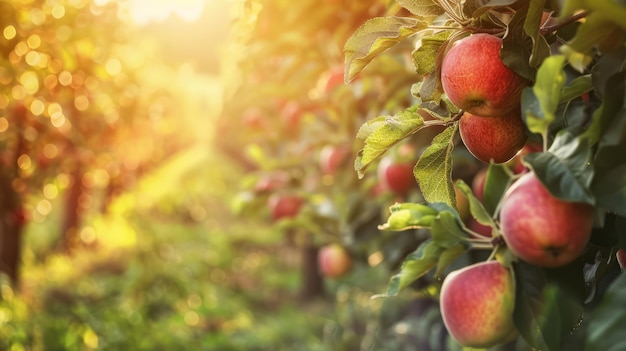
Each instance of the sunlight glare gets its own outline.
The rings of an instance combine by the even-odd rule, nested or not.
[[[183,20],[190,22],[197,20],[201,14],[205,4],[205,0],[129,0],[129,11],[132,19],[139,25],[145,25],[152,21],[162,21],[172,14],[179,16]]]

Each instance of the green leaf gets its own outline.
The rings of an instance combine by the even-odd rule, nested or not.
[[[513,316],[514,322],[520,334],[528,344],[536,349],[547,350],[565,350],[563,342],[572,332],[584,314],[581,304],[563,284],[564,283],[547,276],[544,270],[539,267],[520,261],[513,265],[516,287],[516,296],[515,307]],[[566,269],[559,274],[566,276],[574,275],[579,266],[574,269]]]
[[[624,114],[626,97],[626,72],[611,75],[606,81],[606,85],[604,89],[611,89],[611,94],[606,95],[600,107],[594,112],[592,122],[588,129],[584,134],[583,137],[588,139],[590,144],[593,145],[601,139],[606,132],[612,137],[605,141],[612,145],[623,143],[622,131],[619,127],[620,121],[612,122]],[[611,123],[616,123],[617,129],[609,128]]]
[[[491,216],[483,206],[483,204],[477,199],[472,190],[463,180],[459,179],[455,184],[455,185],[463,194],[468,200],[471,215],[480,223],[486,225],[493,225],[493,220]]]
[[[418,248],[418,249],[405,258],[399,273],[393,276],[390,280],[386,296],[396,296],[400,291],[420,277],[423,276],[436,266],[440,256],[444,249],[431,240],[425,240]]]
[[[524,33],[524,22],[526,18],[525,11],[516,11],[508,25],[508,30],[503,38],[502,45],[500,52],[500,57],[505,65],[527,80],[532,82],[535,78],[536,72],[536,68],[530,66],[529,62],[532,54],[532,40]]]
[[[362,125],[356,137],[365,142],[364,147],[357,156],[354,166],[359,178],[362,178],[367,167],[373,162],[379,158],[392,146],[403,139],[425,127],[423,119],[415,109],[411,108],[404,111],[393,116],[384,116],[373,119]]]
[[[561,90],[559,103],[567,102],[572,100],[580,96],[585,93],[587,93],[593,89],[591,75],[587,74],[575,78]]]
[[[454,213],[447,211],[439,212],[439,215],[434,218],[431,229],[432,240],[440,246],[447,249],[462,243],[462,239],[467,236],[463,230],[459,226],[457,218]]]
[[[438,278],[442,276],[444,270],[456,259],[466,252],[469,248],[463,243],[459,243],[445,249],[440,255],[437,264],[435,274]]]
[[[425,200],[430,203],[441,202],[453,206],[454,202],[454,192],[453,183],[451,178],[452,164],[452,151],[454,147],[453,139],[456,133],[458,123],[454,123],[439,134],[433,138],[431,145],[422,153],[415,167],[414,172],[415,176]]]
[[[391,213],[385,224],[378,226],[379,230],[403,231],[405,230],[426,227],[430,227],[437,215],[437,211],[425,205],[417,203],[400,203],[390,206],[390,211]]]
[[[530,0],[528,11],[526,14],[523,27],[525,32],[531,39],[533,44],[529,60],[529,65],[534,68],[539,67],[543,60],[549,56],[550,56],[550,48],[544,36],[539,31],[544,8],[547,0]]]
[[[607,90],[610,95],[613,91],[614,86],[611,85],[615,82],[608,84],[608,80],[612,78],[616,74],[621,72],[624,66],[624,62],[626,59],[626,48],[609,52],[604,54],[598,58],[597,62],[593,67],[591,71],[592,82],[594,91],[594,94],[602,99],[607,95]]]
[[[380,17],[371,19],[366,22],[354,32],[344,45],[345,63],[346,67],[344,80],[347,82],[351,80],[378,55],[420,30],[427,28],[428,23],[417,19],[412,18],[389,16],[391,17]]]
[[[435,71],[436,65],[436,58],[440,49],[447,41],[450,36],[450,31],[442,31],[429,36],[427,36],[421,39],[420,44],[412,53],[413,61],[416,69],[416,73],[422,75],[429,74]]]
[[[596,200],[597,206],[622,216],[626,216],[626,164],[622,164],[594,178],[594,179],[591,189]]]
[[[537,73],[537,78],[531,93],[529,88],[525,89],[522,95],[522,103],[526,124],[531,132],[546,136],[549,125],[555,120],[555,115],[560,99],[561,90],[565,83],[566,77],[563,67],[565,61],[565,57],[561,55],[555,55],[546,59],[540,67]]]
[[[422,81],[415,84],[418,93],[414,95],[424,102],[434,102],[439,105],[442,96],[444,92],[441,83],[439,75],[435,73],[427,75]]]
[[[492,216],[494,216],[501,200],[509,186],[512,180],[512,175],[508,167],[503,164],[490,164],[487,171],[485,182],[483,197],[483,205],[487,211]]]
[[[587,350],[619,351],[626,349],[626,340],[623,336],[624,328],[626,324],[626,314],[622,312],[626,303],[626,294],[623,293],[626,291],[626,274],[621,274],[611,285],[604,296],[603,300],[597,307],[588,317],[588,331],[585,348]]]
[[[412,13],[412,14],[420,16],[437,16],[443,14],[444,10],[432,0],[395,0],[398,4]]]
[[[577,137],[567,130],[561,130],[556,137],[548,152],[530,154],[525,156],[524,161],[535,173],[553,196],[567,201],[588,203],[593,205],[595,201],[594,197],[590,190],[591,183],[593,176],[593,169],[589,162],[591,158],[591,147],[585,138]]]
[[[592,61],[592,50],[597,47],[603,49],[608,52],[620,47],[624,40],[624,29],[619,26],[620,23],[613,22],[604,14],[596,12],[591,12],[578,29],[574,38],[565,45],[560,48],[561,53],[565,55],[572,66],[582,73]]]
[[[600,111],[598,116],[594,115],[594,121],[585,135],[589,136],[590,142],[597,141],[597,149],[594,161],[595,174],[591,188],[593,193],[597,200],[597,206],[626,216],[626,152],[626,103],[626,88],[625,84],[626,73],[620,73],[613,76],[607,80],[607,87],[613,87],[612,94],[606,95],[602,105],[596,112]]]
[[[472,1],[464,1],[464,6],[463,11],[468,17],[477,18],[486,12],[494,8],[500,7],[504,7],[509,6],[517,2],[517,0],[490,0],[485,2],[484,0],[476,0]]]

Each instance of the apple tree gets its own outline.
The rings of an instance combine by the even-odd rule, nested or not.
[[[86,213],[105,210],[110,197],[131,186],[138,177],[164,160],[171,153],[188,145],[191,140],[171,127],[174,116],[178,126],[184,126],[175,109],[173,100],[176,93],[171,81],[156,82],[147,80],[157,66],[164,77],[167,71],[161,61],[150,56],[148,48],[139,49],[131,39],[139,34],[130,26],[123,26],[117,5],[112,2],[98,5],[85,1],[61,1],[43,4],[26,1],[0,1],[0,26],[2,30],[0,74],[3,84],[0,90],[0,182],[3,194],[0,207],[0,269],[17,282],[22,228],[28,222],[37,225],[59,214],[57,250],[70,254],[76,247],[84,244],[79,235]],[[155,142],[153,135],[163,136],[163,141]]]
[[[441,318],[456,345],[481,348],[562,350],[623,348],[620,328],[626,323],[622,293],[626,278],[621,274],[617,258],[626,245],[626,159],[622,151],[626,149],[626,6],[619,2],[506,0],[502,1],[396,0],[409,14],[371,18],[354,32],[344,45],[346,82],[353,81],[366,66],[375,64],[382,54],[410,42],[415,84],[411,86],[412,106],[398,113],[380,114],[364,123],[355,135],[363,144],[354,162],[357,175],[367,182],[369,171],[396,146],[436,128],[436,133],[413,166],[413,175],[424,198],[419,201],[401,201],[389,207],[388,219],[379,228],[388,231],[426,230],[430,237],[404,259],[403,264],[391,278],[385,295],[389,300],[414,288],[416,280],[431,276],[433,283],[418,291],[435,297],[441,308]],[[465,150],[485,166],[464,175],[455,153]]]
[[[291,2],[283,1],[251,1],[248,10],[249,15],[238,22],[234,32],[242,36],[235,42],[244,43],[235,72],[240,75],[239,79],[230,77],[233,90],[228,94],[218,133],[229,137],[218,137],[216,141],[222,151],[239,161],[247,176],[242,180],[241,191],[234,206],[242,217],[259,217],[273,224],[284,234],[285,242],[301,251],[303,295],[324,294],[324,277],[332,287],[349,281],[355,273],[368,271],[362,268],[381,263],[374,259],[383,252],[388,259],[383,263],[396,266],[401,262],[390,257],[401,258],[418,246],[417,237],[380,236],[377,227],[382,220],[387,207],[399,199],[418,198],[419,193],[410,162],[415,162],[418,148],[415,144],[397,147],[381,167],[389,170],[389,179],[375,177],[361,183],[351,169],[360,144],[353,137],[362,124],[375,113],[399,113],[411,104],[410,86],[414,81],[407,63],[410,57],[401,53],[409,49],[408,43],[381,57],[350,85],[343,84],[343,45],[350,34],[370,17],[407,12],[398,5],[387,8],[384,1],[361,2],[355,1],[330,2],[322,6],[312,1]],[[428,143],[417,140],[425,148]]]

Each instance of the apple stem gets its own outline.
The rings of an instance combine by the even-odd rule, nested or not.
[[[582,11],[580,12],[575,14],[553,25],[542,27],[540,28],[540,32],[543,36],[544,35],[554,32],[564,27],[569,24],[585,17],[589,14],[590,11]]]
[[[471,243],[472,245],[472,249],[493,249],[493,246],[490,244],[480,242],[476,242],[472,241]]]
[[[504,34],[506,31],[506,29],[498,28],[485,28],[469,27],[465,27],[465,29],[469,30],[475,33],[479,33],[494,34],[494,35],[499,34]]]

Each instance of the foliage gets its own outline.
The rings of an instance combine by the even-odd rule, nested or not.
[[[381,17],[360,27],[347,42],[345,48],[347,77],[351,78],[383,51],[411,38],[416,45],[412,53],[418,81],[411,90],[416,100],[404,115],[377,117],[366,122],[357,136],[364,142],[355,162],[355,170],[362,176],[364,170],[372,161],[409,136],[431,126],[448,126],[437,134],[416,163],[415,176],[428,208],[438,213],[425,222],[423,211],[397,211],[412,204],[393,205],[386,224],[380,227],[404,230],[418,226],[430,229],[430,238],[404,260],[399,272],[391,278],[387,295],[395,296],[414,281],[436,269],[435,276],[439,276],[462,252],[473,249],[492,249],[491,256],[514,268],[517,278],[517,298],[514,318],[523,340],[534,348],[557,350],[583,347],[572,340],[584,339],[605,328],[598,318],[589,323],[583,316],[599,304],[612,304],[615,315],[623,308],[596,290],[596,284],[611,284],[617,267],[614,254],[623,244],[623,210],[626,206],[626,181],[616,172],[623,172],[625,163],[620,153],[607,154],[616,147],[626,147],[624,136],[624,27],[624,5],[599,6],[580,1],[549,2],[539,1],[456,2],[444,1],[398,1],[412,14],[408,18]],[[463,147],[457,144],[456,127],[460,113],[447,99],[439,80],[442,58],[453,43],[469,34],[482,32],[502,37],[501,59],[511,69],[530,82],[523,94],[520,106],[529,138],[543,142],[543,150],[524,157],[522,162],[549,190],[552,195],[567,201],[587,203],[594,206],[597,220],[591,241],[583,256],[557,273],[544,268],[512,263],[499,229],[499,206],[502,196],[517,177],[507,166],[489,164],[489,180],[482,203],[463,182],[460,188],[469,199],[473,219],[491,228],[492,237],[487,238],[470,229],[456,212],[454,150]],[[413,120],[402,116],[415,116],[418,109],[435,118],[427,127],[421,119]],[[585,288],[592,280],[594,289]],[[606,324],[613,318],[606,316]]]

